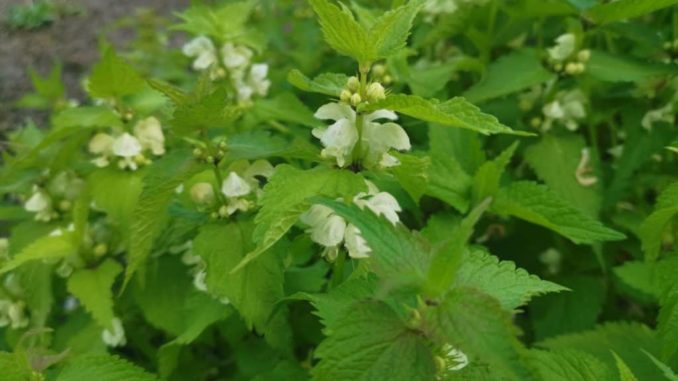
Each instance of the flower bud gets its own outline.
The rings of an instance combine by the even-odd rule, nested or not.
[[[130,112],[125,112],[123,115],[123,120],[125,121],[129,121],[133,119],[133,114]]]
[[[222,218],[225,218],[229,216],[230,215],[228,209],[229,208],[225,205],[224,205],[220,207],[218,211],[218,216]]]
[[[215,160],[214,156],[210,155],[206,157],[205,160],[208,164],[213,164]]]
[[[201,158],[203,155],[203,150],[200,148],[195,148],[193,151],[193,156],[196,158]]]
[[[539,127],[542,123],[542,119],[538,117],[535,117],[531,119],[530,123],[531,127],[535,128],[539,128]]]
[[[385,75],[382,80],[382,81],[385,85],[389,85],[393,82],[393,78],[389,75]]]
[[[382,64],[376,64],[378,65],[374,65],[372,69],[372,74],[377,77],[381,77],[385,75],[386,71],[386,67]]]
[[[585,64],[580,62],[580,63],[577,64],[577,74],[581,74],[585,71],[586,67]]]
[[[523,111],[529,111],[533,106],[533,102],[530,101],[526,99],[521,99],[519,102],[519,108]]]
[[[350,100],[352,105],[354,106],[358,106],[362,101],[362,97],[357,93],[356,93],[352,95]]]
[[[377,82],[373,82],[368,86],[367,91],[367,97],[370,102],[375,102],[380,100],[385,99],[385,92],[384,88],[381,84]]]
[[[590,50],[586,49],[579,51],[577,55],[577,60],[581,62],[587,62],[590,58],[591,54]]]
[[[143,154],[139,154],[134,157],[135,164],[136,163],[139,165],[145,165],[147,160]]]
[[[99,243],[94,247],[93,252],[95,256],[100,257],[104,256],[108,251],[108,247],[106,243]]]
[[[211,184],[204,182],[193,184],[190,190],[191,197],[193,201],[197,204],[211,204],[214,200],[215,195],[213,187]]]
[[[59,202],[58,208],[62,211],[67,211],[71,209],[72,205],[71,201],[67,200],[63,200]]]
[[[226,150],[227,149],[227,145],[226,141],[221,141],[220,143],[219,141],[218,148],[222,150]]]
[[[352,76],[348,79],[347,84],[347,89],[353,92],[358,91],[360,88],[360,82],[358,78],[354,76]]]
[[[568,74],[573,75],[578,74],[578,64],[574,62],[569,62],[565,67],[565,72]]]
[[[349,103],[351,99],[352,94],[349,90],[345,89],[343,90],[342,90],[340,95],[340,99],[342,102]]]

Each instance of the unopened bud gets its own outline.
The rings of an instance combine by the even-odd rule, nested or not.
[[[581,62],[586,62],[590,59],[591,55],[591,54],[590,50],[586,49],[579,51],[577,55],[577,60]]]
[[[139,154],[134,157],[135,164],[136,163],[139,165],[145,165],[147,161],[146,157],[142,154]]]
[[[227,145],[226,141],[221,141],[220,143],[219,141],[218,148],[222,150],[226,150],[227,149]]]
[[[212,212],[210,215],[211,218],[213,219],[217,219],[219,218],[219,214],[216,212]]]
[[[345,89],[341,91],[340,96],[340,100],[343,102],[349,103],[351,99],[352,94],[349,90]]]
[[[215,193],[212,185],[205,182],[201,182],[193,185],[190,190],[191,197],[193,201],[197,204],[211,204],[214,200]]]
[[[519,107],[522,111],[526,111],[530,110],[533,106],[533,102],[530,101],[526,99],[521,99],[519,102]]]
[[[374,65],[372,69],[372,74],[377,77],[382,77],[386,72],[386,68],[385,66],[381,64],[376,64],[378,65]]]
[[[535,117],[531,119],[530,124],[533,128],[538,128],[542,123],[542,119],[538,117]]]
[[[214,157],[215,156],[210,155],[205,158],[206,163],[213,164],[215,160]]]
[[[107,244],[103,243],[100,243],[95,246],[93,251],[95,256],[100,257],[104,256],[108,251],[108,247]]]
[[[389,75],[385,75],[382,80],[383,83],[388,86],[389,85],[393,82],[393,78]]]
[[[72,206],[72,205],[71,201],[67,200],[63,200],[61,201],[60,201],[58,206],[59,210],[64,211],[64,212],[70,210]]]
[[[214,76],[217,78],[222,78],[226,76],[226,73],[224,69],[220,67],[221,68],[216,69],[214,73]]]
[[[354,106],[358,106],[362,101],[362,97],[357,93],[356,93],[352,95],[350,100],[352,105]]]
[[[133,114],[130,112],[126,112],[123,114],[123,118],[125,121],[129,121],[133,119]]]
[[[193,151],[193,156],[196,158],[201,158],[203,155],[203,150],[199,148],[195,148]]]
[[[571,62],[569,62],[565,67],[565,72],[568,74],[573,75],[578,74],[578,67],[577,63]]]
[[[360,82],[358,78],[354,76],[350,76],[347,82],[347,89],[353,92],[358,91],[360,88]]]
[[[377,82],[373,82],[368,86],[367,91],[367,97],[370,102],[375,102],[386,98],[385,93],[384,87],[381,84]]]
[[[222,218],[225,218],[229,216],[228,210],[227,206],[224,205],[220,207],[218,211],[218,216]]]

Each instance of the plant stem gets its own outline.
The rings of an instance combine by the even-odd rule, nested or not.
[[[340,285],[343,280],[344,276],[344,267],[346,260],[346,255],[344,251],[340,250],[333,266],[333,270],[331,279],[330,284],[330,288],[332,289]]]

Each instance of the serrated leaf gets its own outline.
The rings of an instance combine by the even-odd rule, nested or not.
[[[330,73],[324,73],[319,75],[313,79],[308,78],[298,70],[294,69],[288,73],[287,79],[289,83],[303,91],[323,94],[335,97],[338,97],[345,87],[349,77],[344,74]]]
[[[500,134],[500,133],[526,136],[533,134],[514,130],[502,124],[493,116],[484,113],[478,108],[461,97],[456,97],[444,102],[436,100],[427,100],[418,96],[399,94],[389,96],[384,100],[372,103],[363,107],[361,111],[373,111],[381,109],[388,109],[418,119],[447,126],[469,129],[485,135]]]
[[[533,49],[524,48],[505,55],[493,62],[487,67],[487,71],[483,80],[473,86],[464,93],[464,97],[471,102],[482,102],[517,92],[534,86],[539,85],[552,79],[555,76],[543,67],[538,53]]]
[[[494,197],[499,190],[501,178],[510,162],[518,146],[518,141],[514,143],[493,160],[487,161],[480,166],[476,172],[473,178],[472,194],[474,203],[477,204],[488,197]]]
[[[636,377],[623,360],[617,354],[613,352],[614,357],[616,363],[620,381],[638,381]]]
[[[47,236],[40,238],[23,248],[19,253],[14,256],[0,268],[0,274],[4,274],[17,268],[25,263],[41,260],[58,260],[73,255],[77,253],[78,248],[73,241],[73,237],[67,232],[59,236]]]
[[[219,127],[223,127],[236,120],[242,115],[242,109],[238,106],[232,105],[225,101],[227,98],[227,91],[221,87],[207,94],[193,93],[187,101],[176,105],[170,124],[176,133],[182,135],[187,135],[199,130],[205,130],[209,128]]]
[[[249,110],[250,114],[262,120],[274,120],[307,126],[312,128],[316,127],[323,126],[322,122],[313,116],[313,112],[292,93],[283,93],[271,99],[260,100],[256,102],[253,108]]]
[[[655,365],[663,374],[666,379],[670,381],[678,381],[678,375],[667,365],[661,361],[651,354],[643,350],[642,351]]]
[[[183,90],[168,83],[161,81],[151,79],[147,81],[151,87],[161,93],[176,105],[182,105],[189,101],[189,96]]]
[[[374,272],[391,285],[399,286],[408,285],[421,285],[426,278],[429,260],[429,249],[424,242],[416,237],[402,225],[393,226],[390,222],[368,210],[362,210],[354,204],[349,205],[339,201],[325,198],[317,198],[313,200],[332,209],[339,215],[358,228],[371,249],[370,258]]]
[[[644,253],[647,260],[654,261],[659,257],[661,249],[663,233],[669,223],[678,212],[678,182],[672,184],[661,193],[658,199],[653,213],[645,219],[639,228],[638,233],[641,240]]]
[[[555,352],[531,350],[531,365],[535,367],[542,380],[555,381],[569,381],[573,380],[590,381],[609,381],[616,380],[612,372],[610,367],[595,357],[584,352],[573,350],[563,350]]]
[[[2,372],[3,381],[36,381],[37,378],[25,356],[21,354],[17,353],[0,352],[0,369]]]
[[[115,315],[113,309],[114,308],[112,287],[116,278],[122,271],[122,267],[116,262],[109,259],[104,262],[94,269],[77,269],[69,278],[67,284],[68,291],[75,296],[92,315],[95,321],[102,327],[108,329],[112,329],[111,323]]]
[[[420,0],[411,0],[406,4],[387,12],[377,18],[369,29],[369,38],[374,50],[373,56],[370,62],[380,59],[389,57],[397,53],[406,47],[407,39],[410,33],[414,19],[424,2]]]
[[[595,22],[603,24],[636,17],[668,7],[678,3],[678,0],[620,0],[615,2],[609,3],[599,4],[586,11],[585,15]]]
[[[569,290],[567,288],[555,283],[543,280],[535,275],[529,274],[526,270],[519,268],[512,261],[501,261],[481,248],[470,248],[465,254],[455,278],[454,287],[466,287],[479,290],[497,299],[505,310],[511,311],[525,304],[534,297],[550,293],[556,293]]]
[[[188,32],[194,35],[207,35],[220,41],[242,38],[245,31],[245,25],[256,2],[254,1],[242,1],[227,3],[217,6],[195,5],[180,13],[175,14],[183,21],[175,26],[171,29],[182,30]]]
[[[428,176],[431,163],[430,158],[425,156],[418,156],[406,154],[396,153],[393,155],[400,161],[400,165],[391,168],[391,171],[395,176],[398,182],[412,198],[417,204],[421,197],[425,194],[428,187],[429,176]]]
[[[516,336],[517,332],[512,323],[511,314],[503,310],[498,301],[491,297],[476,290],[464,287],[452,289],[438,305],[432,306],[425,311],[424,318],[431,337],[440,344],[450,344],[461,350],[470,357],[472,362],[476,359],[485,363],[508,379],[518,379],[522,380],[531,379],[523,357],[525,350]]]
[[[623,234],[608,228],[598,221],[592,218],[577,208],[571,206],[565,200],[546,187],[533,182],[521,181],[512,184],[498,193],[493,205],[493,210],[504,215],[511,215],[550,229],[566,237],[577,244],[589,244],[597,242],[621,240],[625,238]]]
[[[103,355],[88,355],[79,357],[68,363],[58,376],[55,381],[119,381],[123,380],[146,381],[160,381],[157,377],[130,363],[115,356]]]
[[[661,307],[657,321],[657,332],[662,341],[662,347],[661,358],[668,361],[678,350],[678,290],[672,290],[666,293],[669,295],[662,296]]]
[[[615,267],[613,270],[615,274],[624,284],[641,293],[655,299],[658,299],[661,293],[662,289],[661,285],[656,276],[657,268],[657,263],[634,261],[626,261],[623,265]]]
[[[549,134],[543,137],[539,142],[526,148],[524,158],[535,171],[539,178],[545,182],[547,186],[571,204],[594,217],[598,215],[601,202],[599,192],[600,187],[596,185],[587,187],[580,184],[575,176],[585,144],[584,138],[578,135],[556,136]]]
[[[88,89],[91,96],[98,98],[118,98],[127,95],[133,94],[143,89],[145,82],[134,68],[117,55],[113,48],[109,47],[104,54],[102,58],[92,69],[92,73],[89,78]]]
[[[640,380],[659,380],[663,376],[652,361],[640,351],[646,351],[656,356],[660,351],[660,343],[654,332],[643,324],[624,322],[615,322],[602,325],[593,330],[551,338],[536,344],[536,346],[553,350],[577,350],[591,354],[611,367],[616,366],[612,350],[622,359]]]
[[[276,243],[296,222],[299,216],[310,207],[309,198],[322,195],[332,197],[350,197],[367,188],[361,176],[348,171],[332,169],[321,167],[306,171],[297,169],[289,165],[281,165],[276,167],[276,171],[264,189],[264,194],[260,201],[261,208],[255,219],[256,227],[254,233],[254,238],[258,245],[256,249],[247,254],[239,264],[234,268],[233,272],[240,270],[250,262]]]
[[[108,214],[110,220],[125,233],[126,233],[133,216],[133,212],[138,199],[142,191],[143,181],[141,173],[122,171],[117,168],[111,167],[107,168],[100,168],[91,173],[87,180],[88,188],[92,197],[96,210],[101,210]],[[114,192],[110,190],[117,190]]]
[[[369,381],[386,380],[401,381],[434,379],[435,367],[432,355],[424,338],[407,327],[393,310],[383,302],[371,301],[356,302],[349,310],[326,327],[327,338],[320,344],[314,354],[321,360],[312,370],[313,379],[319,381]]]
[[[56,114],[52,119],[52,123],[56,129],[63,129],[71,127],[122,127],[123,125],[120,116],[116,114],[113,110],[107,107],[99,106],[83,106],[79,107],[66,109]]]
[[[326,42],[335,50],[340,54],[352,57],[361,63],[372,62],[372,58],[367,50],[371,43],[369,34],[355,19],[349,9],[342,5],[342,9],[326,0],[309,0],[309,2],[318,16],[319,22]]]
[[[155,162],[151,168],[151,172],[143,179],[143,189],[134,210],[134,219],[131,223],[128,262],[125,275],[125,285],[129,282],[133,274],[142,267],[149,256],[155,240],[166,224],[169,217],[167,209],[175,193],[175,189],[187,179],[201,169],[201,168],[189,153],[184,151],[176,151]]]
[[[320,319],[324,326],[334,326],[340,323],[341,318],[350,312],[350,307],[361,300],[369,299],[373,295],[377,286],[376,277],[367,276],[347,280],[343,283],[325,293],[309,294],[298,295],[299,298],[310,300],[316,310],[315,313]]]

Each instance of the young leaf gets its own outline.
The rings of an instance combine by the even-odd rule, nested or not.
[[[621,0],[611,3],[601,3],[588,10],[585,15],[595,22],[603,24],[636,17],[668,7],[678,3],[678,0]]]
[[[518,145],[518,142],[515,142],[498,156],[493,160],[485,162],[474,175],[472,192],[474,204],[477,204],[488,197],[494,197],[499,190],[501,178],[509,164]]]
[[[424,338],[408,328],[395,312],[386,303],[375,301],[363,301],[355,303],[343,314],[324,329],[328,336],[320,345],[314,354],[321,360],[312,370],[313,379],[319,381],[391,380],[396,381],[425,380],[434,379],[435,367],[432,354]]]
[[[516,330],[512,323],[510,313],[502,309],[497,300],[476,290],[463,287],[452,289],[439,305],[431,306],[424,316],[427,328],[435,341],[441,344],[450,344],[458,348],[468,355],[489,365],[491,369],[503,378],[524,380],[532,378],[526,367],[524,356],[525,349],[516,337]]]
[[[573,207],[566,202],[562,198],[546,187],[533,182],[521,181],[512,184],[498,193],[493,205],[493,210],[504,215],[511,215],[548,228],[566,237],[577,244],[590,244],[596,242],[620,240],[626,238],[623,234],[608,228],[579,209]]]
[[[473,288],[497,299],[505,310],[511,311],[525,304],[534,297],[550,293],[556,293],[569,290],[566,287],[541,279],[535,275],[529,274],[526,270],[516,267],[515,263],[508,261],[502,261],[482,249],[474,247],[466,251],[456,276],[453,287],[462,287]]]
[[[406,47],[407,39],[410,33],[413,21],[425,1],[420,0],[410,0],[407,4],[385,13],[376,19],[369,29],[369,39],[373,46],[374,51],[373,56],[370,62],[380,59],[389,57],[399,52]]]
[[[335,97],[338,97],[346,85],[348,78],[345,74],[325,73],[319,75],[313,79],[308,78],[298,70],[294,69],[288,73],[287,79],[289,83],[303,91],[323,94]]]
[[[2,374],[3,380],[10,381],[34,381],[34,372],[26,356],[22,353],[16,353],[0,352],[0,370],[2,370]]]
[[[148,373],[144,370],[124,360],[114,356],[106,355],[88,355],[73,359],[57,376],[56,381],[90,381],[94,380],[101,381],[118,381],[122,380],[147,381],[159,381],[157,377]]]
[[[113,294],[111,289],[116,278],[122,271],[122,267],[115,261],[109,259],[104,262],[94,269],[77,269],[69,278],[67,284],[68,291],[75,296],[92,315],[95,321],[102,327],[108,329],[112,329],[111,323],[115,316],[113,309]]]
[[[663,191],[659,197],[653,213],[643,221],[638,231],[641,241],[646,260],[654,261],[659,257],[661,249],[663,232],[671,220],[678,212],[678,182],[672,184]]]
[[[120,57],[116,53],[113,49],[109,47],[104,54],[100,62],[93,67],[91,75],[89,79],[88,88],[91,95],[98,98],[119,98],[123,96],[133,94],[143,89],[145,82],[132,66],[127,63]]]
[[[0,275],[13,270],[26,263],[39,260],[58,260],[76,254],[78,249],[73,240],[71,233],[67,232],[59,236],[46,236],[38,239],[29,245],[23,248],[19,253],[14,256],[0,268]]]
[[[245,30],[245,25],[256,2],[254,1],[240,1],[228,3],[218,6],[214,6],[198,5],[190,7],[185,11],[176,14],[183,22],[171,28],[188,32],[194,35],[207,35],[219,41],[228,41],[242,36]]]
[[[675,290],[671,290],[665,293],[668,294],[662,298],[661,308],[658,318],[657,332],[662,341],[662,359],[667,360],[671,358],[678,350],[678,292]],[[678,282],[676,286],[678,287]]]
[[[456,97],[444,102],[433,99],[429,100],[413,95],[396,94],[389,96],[384,100],[364,106],[361,111],[373,111],[381,109],[388,109],[411,117],[429,122],[453,127],[469,129],[485,135],[499,134],[501,133],[528,136],[533,134],[513,130],[502,124],[493,116],[484,113],[478,108],[461,97]]]
[[[368,33],[354,18],[350,10],[340,3],[341,7],[333,4],[328,0],[309,0],[309,2],[318,16],[320,25],[326,42],[335,50],[341,54],[355,58],[359,63],[366,63],[374,60],[368,49],[372,44]]]
[[[260,201],[261,209],[255,219],[256,227],[254,231],[254,238],[258,245],[257,249],[251,251],[232,271],[238,271],[273,245],[295,224],[301,214],[310,207],[309,198],[315,196],[323,195],[331,197],[351,197],[361,191],[365,190],[366,186],[362,177],[351,172],[342,170],[335,170],[321,167],[306,171],[297,169],[289,165],[281,165],[276,167],[276,171],[264,189],[264,194]]]

